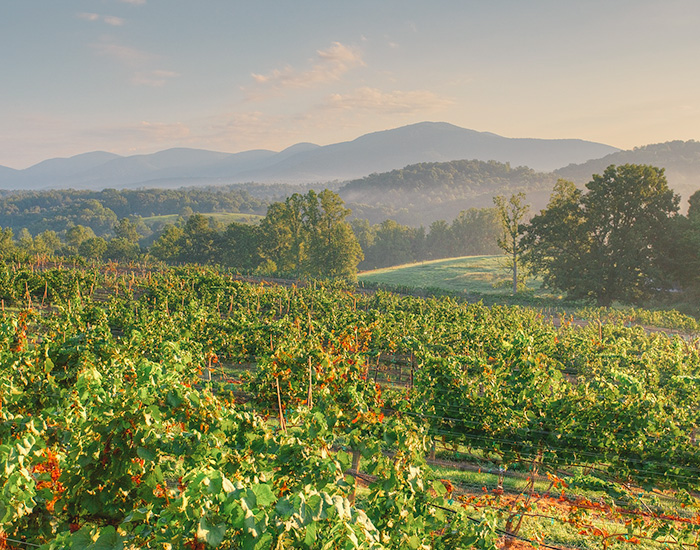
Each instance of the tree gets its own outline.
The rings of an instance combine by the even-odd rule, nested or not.
[[[232,267],[251,271],[256,269],[261,262],[259,247],[260,242],[259,227],[249,224],[233,222],[226,229],[222,237],[221,243],[222,251],[221,255],[223,264]]]
[[[138,231],[137,226],[130,218],[121,218],[115,226],[114,231],[116,237],[124,239],[129,242],[136,243],[140,240],[141,236]]]
[[[80,225],[74,225],[66,230],[66,244],[71,247],[76,251],[85,240],[95,237],[95,233],[91,228]]]
[[[514,295],[518,292],[519,275],[518,271],[525,248],[521,241],[521,228],[530,207],[524,203],[526,196],[522,193],[512,195],[508,200],[502,196],[496,196],[493,200],[496,207],[497,217],[501,226],[501,235],[497,240],[497,244],[508,258],[507,269],[512,272],[512,290]]]
[[[354,218],[350,223],[352,230],[362,250],[365,251],[374,244],[374,231],[367,219]]]
[[[687,216],[674,217],[670,232],[666,234],[668,243],[663,265],[664,270],[669,273],[675,286],[696,292],[700,289],[700,191],[696,191],[688,200],[689,206]]]
[[[26,228],[22,228],[18,236],[18,247],[25,252],[30,253],[33,251],[34,240],[31,234]]]
[[[390,219],[383,222],[377,226],[374,232],[374,243],[366,252],[366,259],[363,265],[369,268],[375,268],[401,264],[415,261],[419,257],[417,253],[422,251],[425,238],[422,228],[418,229],[407,226]]]
[[[13,233],[12,229],[8,227],[9,228],[0,228],[0,257],[4,256],[8,256],[14,253],[16,249],[13,237]]]
[[[107,241],[101,237],[92,237],[83,241],[78,248],[78,253],[79,255],[89,259],[101,259],[107,248]]]
[[[179,239],[180,249],[179,260],[186,262],[199,263],[204,264],[216,261],[218,256],[218,227],[212,220],[201,214],[195,214],[189,217],[183,229],[182,237]]]
[[[453,234],[449,225],[443,220],[436,220],[430,225],[428,234],[426,238],[426,249],[430,259],[446,258],[454,255],[455,244],[453,240]]]
[[[499,248],[497,242],[501,229],[500,223],[495,208],[471,208],[460,212],[450,227],[454,249],[451,254],[456,256],[477,255],[488,255],[498,253]]]
[[[560,179],[555,185],[547,208],[531,219],[529,225],[525,226],[522,244],[525,249],[523,258],[530,271],[541,275],[545,286],[575,293],[574,289],[580,286],[581,278],[586,267],[585,257],[590,249],[590,243],[585,228],[585,214],[581,200],[582,192],[570,181]]]
[[[351,279],[355,278],[358,263],[364,258],[362,251],[349,223],[344,221],[351,211],[345,207],[341,198],[335,193],[327,189],[317,195],[313,190],[307,194],[303,210],[308,247],[308,259],[305,266],[306,273],[313,276]]]
[[[668,239],[678,210],[679,198],[669,189],[663,170],[652,166],[627,164],[622,166],[609,166],[602,175],[595,175],[587,185],[587,193],[578,192],[570,183],[559,183],[548,207],[532,220],[525,230],[529,262],[538,273],[543,273],[547,282],[574,297],[595,300],[600,306],[608,306],[615,300],[631,303],[638,303],[667,285],[667,278],[664,268]]]
[[[260,222],[261,240],[261,252],[264,259],[274,262],[279,272],[298,275],[301,271],[305,257],[303,209],[304,197],[296,192],[284,201],[271,204],[264,219]]]
[[[148,252],[155,258],[162,261],[172,261],[177,259],[181,253],[182,239],[184,232],[182,228],[171,224],[166,224],[161,235],[153,244]]]
[[[137,243],[131,241],[123,237],[116,237],[108,241],[103,256],[106,259],[118,261],[132,261],[137,259],[140,254],[140,248]]]
[[[56,232],[51,230],[45,230],[34,238],[32,250],[33,254],[46,255],[52,255],[61,247],[61,241]]]
[[[358,263],[363,259],[362,251],[350,226],[345,220],[350,213],[349,209],[345,208],[341,197],[329,190],[325,190],[319,194],[312,190],[305,195],[295,193],[283,202],[273,203],[268,209],[266,217],[260,222],[260,250],[263,260],[268,260],[274,264],[280,272],[317,277],[331,277],[354,278]]]
[[[117,217],[111,209],[104,207],[97,199],[88,199],[82,203],[80,208],[77,213],[76,220],[78,223],[92,228],[96,234],[101,235],[107,234],[117,222]]]

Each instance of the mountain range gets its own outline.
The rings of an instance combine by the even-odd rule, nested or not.
[[[225,153],[197,149],[177,148],[151,154],[122,156],[106,152],[90,152],[71,157],[46,160],[21,171],[0,166],[0,189],[39,189],[66,188],[85,189],[202,186],[247,182],[292,183],[314,183],[361,178],[370,174],[402,168],[410,164],[468,159],[508,163],[512,166],[526,166],[538,171],[548,171],[617,153],[620,149],[604,144],[575,139],[557,139],[508,138],[487,132],[479,132],[440,122],[425,122],[368,134],[351,141],[322,146],[309,143],[299,143],[279,152],[267,150],[253,150],[237,153]]]

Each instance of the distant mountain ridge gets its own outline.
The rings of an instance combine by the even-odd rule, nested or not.
[[[24,170],[0,169],[0,189],[32,189],[71,188],[84,189],[197,186],[247,182],[310,183],[360,178],[376,172],[384,172],[421,162],[442,162],[466,159],[506,162],[514,166],[526,166],[539,171],[548,171],[574,163],[582,163],[620,150],[609,145],[574,139],[551,140],[527,138],[507,138],[488,132],[479,132],[440,122],[423,122],[399,128],[366,134],[351,141],[322,146],[308,143],[296,144],[280,152],[261,150],[227,153],[181,148],[177,148],[146,155],[121,156],[104,152],[87,153],[66,159],[49,159]]]
[[[593,159],[581,164],[572,164],[554,171],[558,176],[575,182],[579,184],[584,184],[591,180],[593,174],[602,174],[609,165],[638,164],[648,164],[665,169],[665,174],[671,188],[686,199],[696,191],[700,189],[700,142],[692,140],[688,141],[677,140],[668,142],[648,145],[630,150],[618,151],[598,159]]]

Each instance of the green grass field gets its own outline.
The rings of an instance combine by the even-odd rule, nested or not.
[[[510,294],[511,288],[508,282],[509,273],[502,266],[503,256],[470,256],[464,257],[430,261],[386,268],[363,272],[358,274],[358,282],[403,286],[426,289],[431,288],[437,288],[454,292],[486,294]],[[528,289],[537,290],[542,286],[538,280],[528,279],[527,284]]]
[[[218,222],[227,225],[234,222],[243,223],[256,223],[263,217],[255,214],[218,212],[216,213],[202,213],[204,216],[213,218]],[[175,223],[180,215],[176,214],[172,214],[170,215],[166,215],[146,217],[142,218],[142,220],[147,226],[152,227],[158,223],[162,224],[167,223]]]

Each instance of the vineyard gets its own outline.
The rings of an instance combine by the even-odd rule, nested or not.
[[[700,535],[700,351],[692,339],[653,332],[614,319],[581,325],[527,308],[467,304],[450,298],[420,299],[383,292],[362,292],[340,283],[285,285],[246,282],[214,269],[195,267],[154,270],[122,267],[80,268],[0,264],[0,548],[98,550],[244,548],[442,549],[475,548],[697,548]]]

